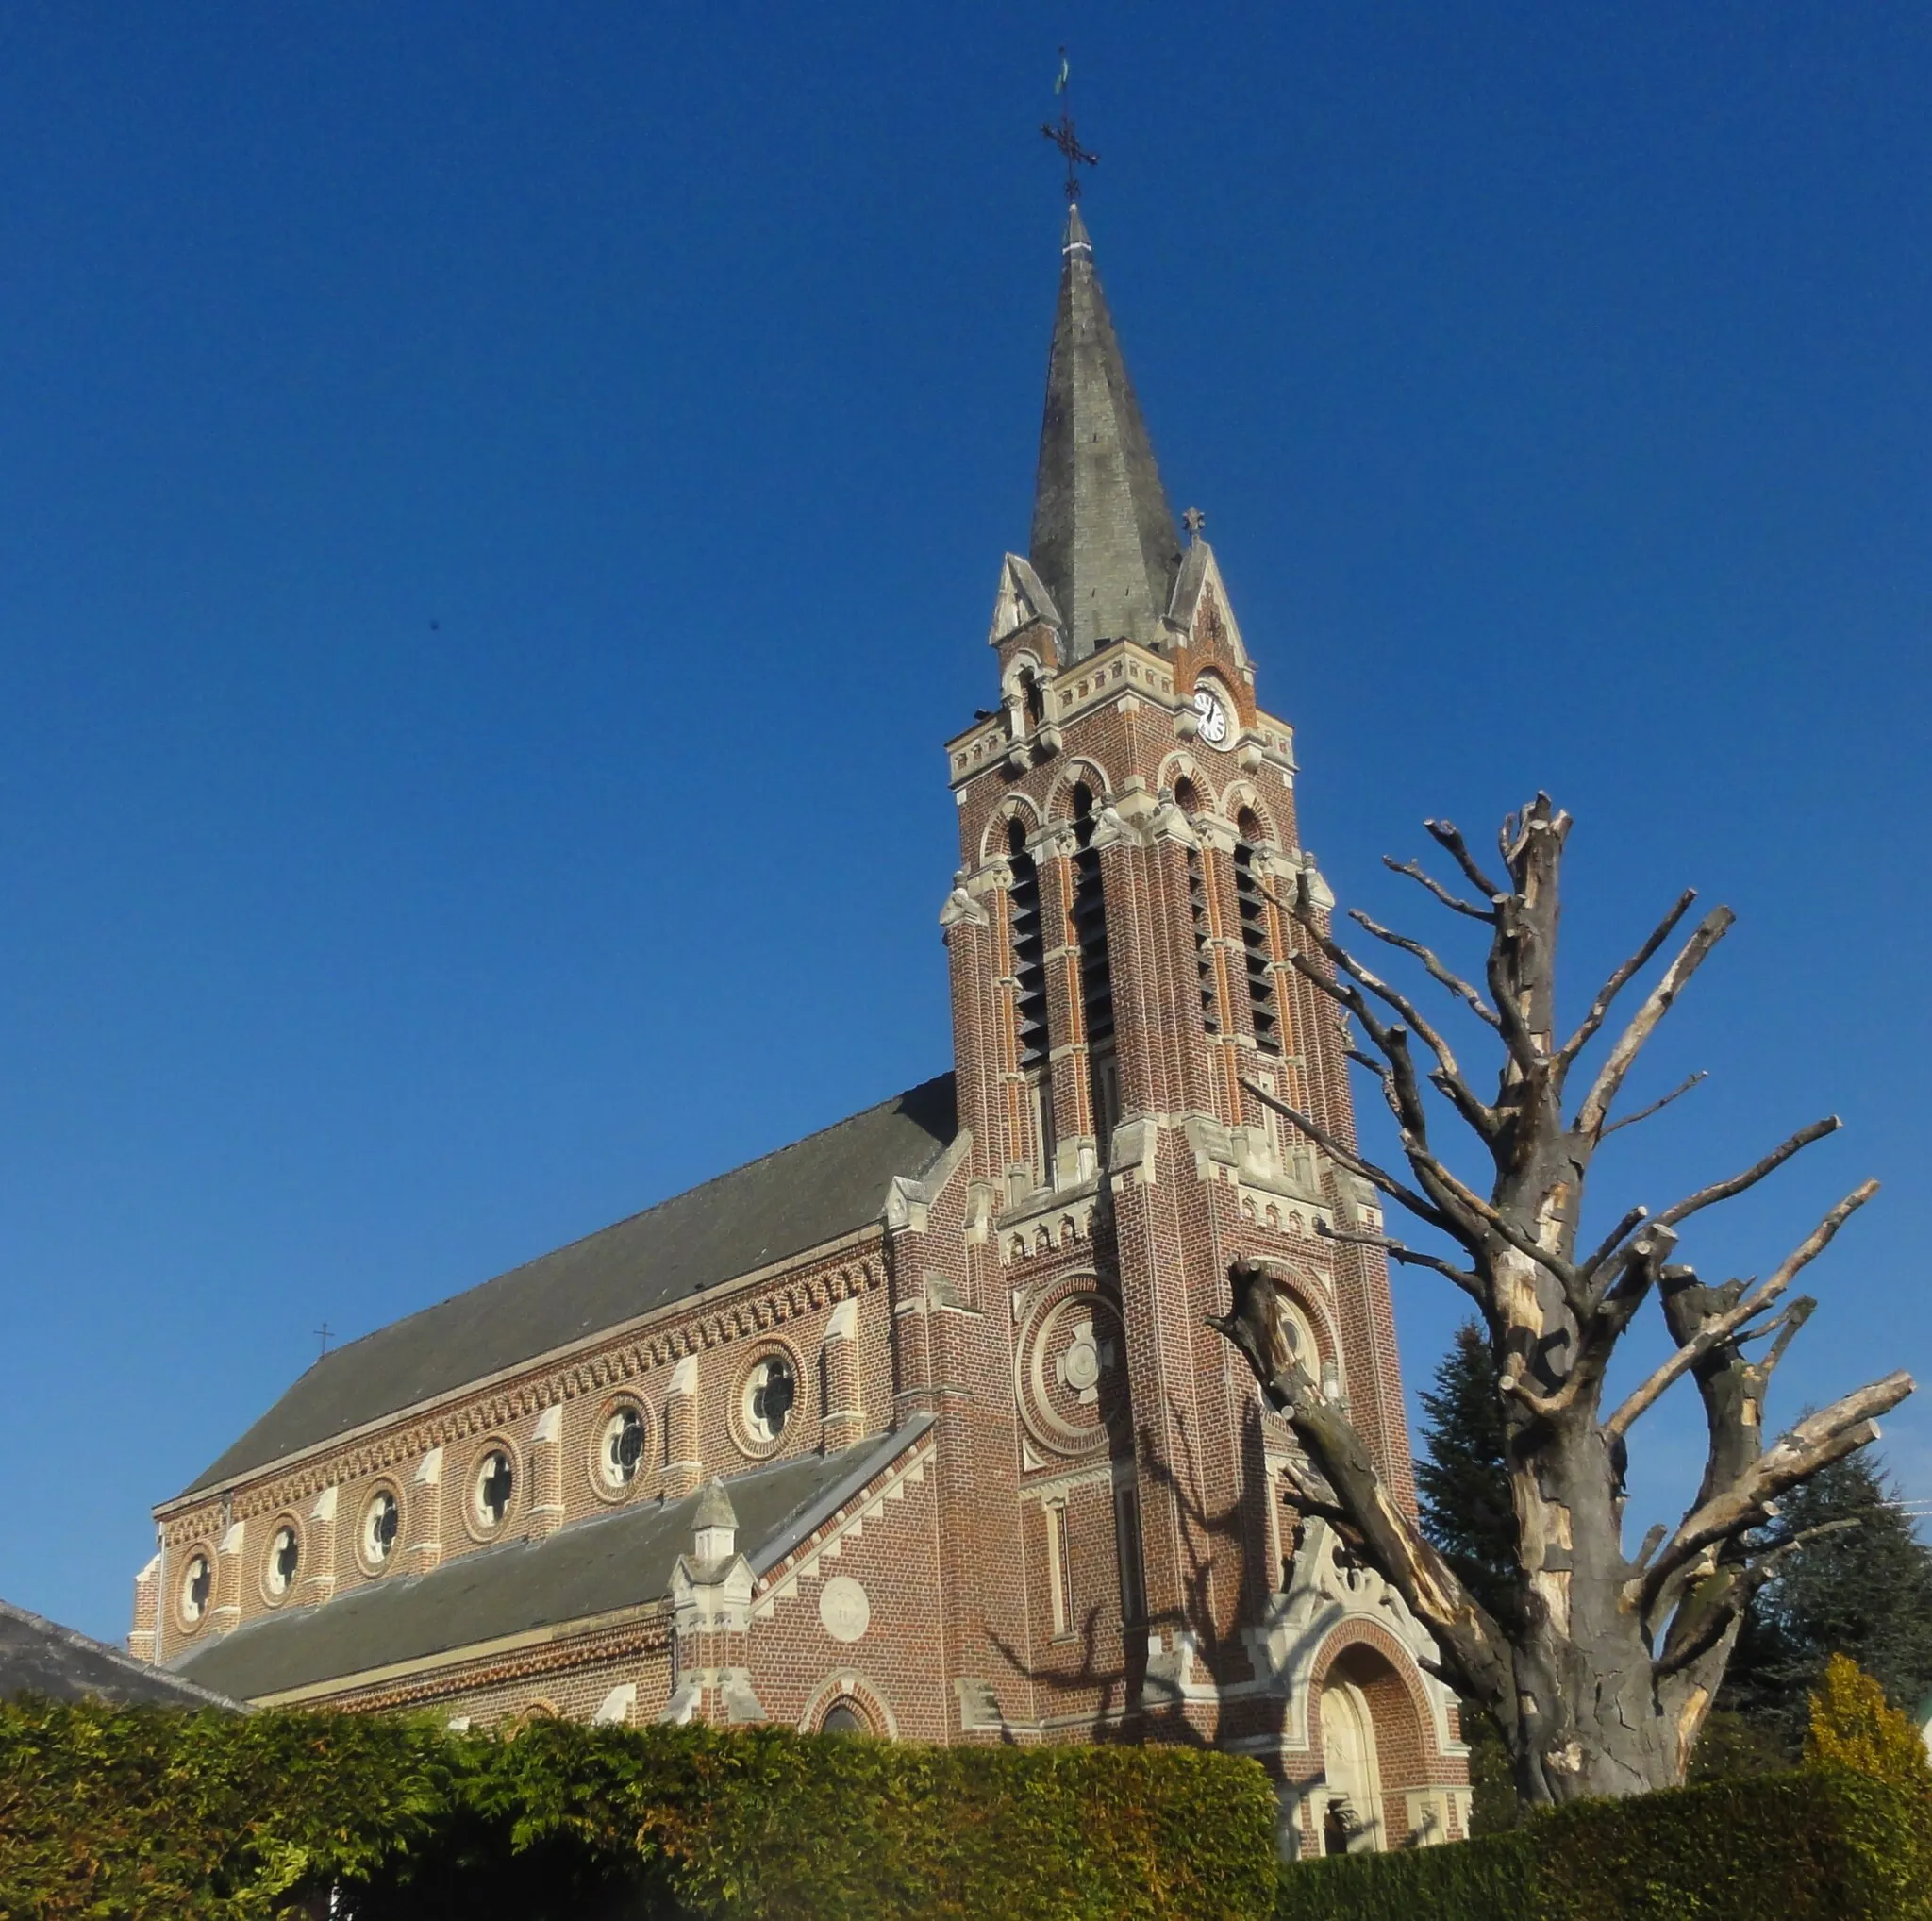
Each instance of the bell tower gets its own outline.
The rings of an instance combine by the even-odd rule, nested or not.
[[[1018,1521],[995,1525],[991,1562],[946,1574],[955,1658],[1003,1724],[1207,1740],[1272,1755],[1313,1739],[1270,1637],[1298,1549],[1297,1444],[1203,1319],[1225,1309],[1228,1266],[1244,1255],[1289,1276],[1294,1333],[1327,1392],[1344,1398],[1398,1498],[1413,1496],[1388,1282],[1380,1253],[1324,1236],[1380,1229],[1375,1199],[1255,1097],[1258,1086],[1352,1141],[1344,1037],[1331,1006],[1296,970],[1313,952],[1291,908],[1325,914],[1333,901],[1296,830],[1294,732],[1258,703],[1257,674],[1198,511],[1177,527],[1094,266],[1093,247],[1076,205],[1064,229],[1028,554],[1002,560],[991,629],[1000,702],[946,749],[959,827],[959,869],[941,917],[950,954],[959,1122],[969,1134],[966,1270],[956,1289],[977,1331],[958,1336],[958,1398],[949,1412],[934,1372],[929,1404],[970,1450],[981,1512],[1011,1499]]]

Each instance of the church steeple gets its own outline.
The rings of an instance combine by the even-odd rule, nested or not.
[[[1057,318],[1050,353],[1030,543],[1030,560],[1065,619],[1068,660],[1084,658],[1109,640],[1129,637],[1145,644],[1158,643],[1181,560],[1175,526],[1094,266],[1091,244],[1076,204],[1069,207]]]

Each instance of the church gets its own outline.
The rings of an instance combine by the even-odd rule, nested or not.
[[[548,1714],[608,1723],[766,1723],[935,1743],[1167,1742],[1209,1745],[1259,1759],[1278,1785],[1285,1852],[1420,1846],[1467,1833],[1470,1789],[1454,1698],[1429,1673],[1430,1644],[1397,1595],[1300,1501],[1301,1450],[1207,1315],[1225,1311],[1231,1262],[1266,1261],[1289,1289],[1289,1337],[1325,1395],[1343,1401],[1398,1500],[1414,1498],[1390,1290],[1380,1252],[1324,1233],[1376,1234],[1376,1200],[1255,1096],[1258,1086],[1352,1142],[1345,1037],[1331,1005],[1291,965],[1308,940],[1281,904],[1333,902],[1296,829],[1294,730],[1270,711],[1198,513],[1174,518],[1074,201],[1064,232],[1028,552],[1001,560],[986,660],[990,706],[943,750],[958,827],[958,870],[934,878],[952,986],[951,1070],[817,1133],[323,1356],[188,1488],[154,1508],[158,1550],[137,1579],[131,1651],[200,1687],[253,1703],[427,1712],[480,1729]]]

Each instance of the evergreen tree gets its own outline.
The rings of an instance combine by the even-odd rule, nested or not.
[[[1432,1387],[1420,1390],[1425,1454],[1415,1466],[1423,1531],[1482,1606],[1505,1624],[1516,1620],[1515,1520],[1504,1459],[1504,1431],[1494,1361],[1480,1323],[1471,1319],[1458,1328],[1450,1350],[1436,1370]]]
[[[1863,1450],[1832,1464],[1789,1493],[1765,1540],[1771,1546],[1836,1522],[1854,1521],[1855,1526],[1817,1536],[1795,1547],[1751,1606],[1726,1683],[1724,1702],[1744,1718],[1774,1732],[1784,1749],[1794,1756],[1805,1736],[1808,1695],[1820,1687],[1831,1656],[1846,1655],[1875,1679],[1893,1707],[1912,1713],[1932,1691],[1932,1551],[1922,1542],[1878,1462]]]
[[[1460,1327],[1430,1386],[1418,1394],[1425,1417],[1416,1473],[1423,1530],[1474,1596],[1499,1619],[1514,1619],[1514,1520],[1503,1456],[1503,1428],[1493,1359],[1482,1328],[1474,1319]],[[1515,1827],[1519,1814],[1514,1780],[1503,1741],[1486,1713],[1465,1700],[1460,1706],[1461,1732],[1469,1746],[1474,1798],[1472,1828],[1477,1836]]]

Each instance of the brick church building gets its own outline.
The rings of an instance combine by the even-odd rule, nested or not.
[[[609,1722],[766,1722],[933,1742],[1183,1741],[1256,1755],[1279,1781],[1288,1849],[1401,1846],[1466,1831],[1468,1777],[1452,1698],[1422,1667],[1430,1645],[1396,1595],[1297,1503],[1298,1445],[1204,1315],[1225,1309],[1229,1262],[1253,1256],[1291,1279],[1294,1339],[1326,1393],[1344,1398],[1399,1499],[1413,1494],[1390,1294],[1380,1254],[1317,1236],[1318,1228],[1378,1226],[1374,1201],[1241,1087],[1252,1080],[1352,1137],[1343,1037],[1330,1006],[1287,964],[1304,938],[1278,900],[1332,901],[1296,831],[1293,730],[1259,704],[1257,672],[1196,514],[1179,536],[1074,207],[1065,231],[1028,555],[1002,560],[988,639],[1000,698],[944,749],[959,832],[958,866],[941,910],[954,1008],[952,1070],[812,1136],[324,1356],[188,1489],[155,1509],[159,1550],[138,1579],[132,1650],[205,1687],[259,1703],[425,1711],[482,1727],[544,1713]]]

